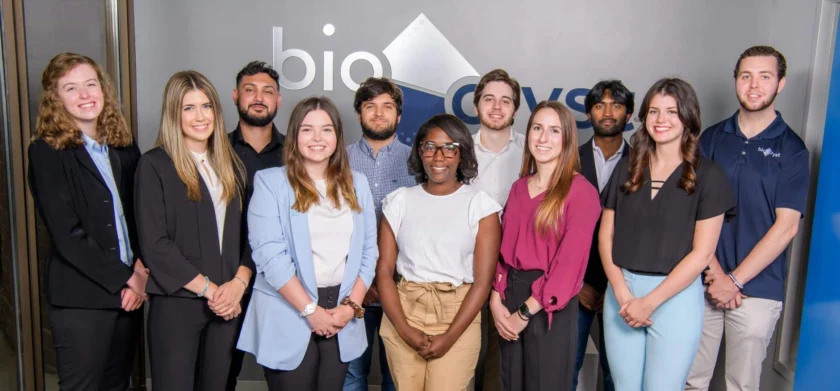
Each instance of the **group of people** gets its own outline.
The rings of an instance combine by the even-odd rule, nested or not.
[[[255,355],[271,390],[367,390],[374,340],[378,334],[384,390],[489,390],[575,390],[594,318],[598,318],[602,377],[606,390],[708,390],[724,329],[726,333],[726,381],[728,390],[758,390],[762,363],[783,304],[787,249],[804,210],[808,179],[808,150],[775,109],[775,97],[785,87],[785,57],[769,46],[746,49],[735,64],[734,77],[740,108],[733,116],[701,132],[699,101],[691,85],[675,77],[658,80],[645,94],[637,114],[641,125],[629,142],[622,137],[635,109],[634,96],[618,79],[598,82],[585,98],[586,115],[595,130],[592,139],[580,145],[574,114],[556,100],[538,103],[521,133],[512,128],[521,100],[519,83],[502,69],[487,72],[475,87],[474,104],[481,126],[474,136],[458,117],[442,113],[423,123],[409,147],[395,137],[404,104],[401,89],[387,78],[369,78],[357,89],[353,105],[364,135],[348,146],[337,106],[327,97],[310,97],[295,104],[284,136],[272,123],[282,100],[278,73],[265,63],[252,61],[237,74],[232,97],[240,115],[236,130],[226,133],[219,94],[207,78],[194,70],[175,73],[165,86],[156,146],[142,155],[121,113],[111,82],[93,59],[70,52],[53,57],[42,76],[44,94],[29,155],[29,185],[52,242],[45,269],[49,316],[62,390],[126,390],[147,300],[147,326],[152,384],[155,390],[234,390],[245,352]]]

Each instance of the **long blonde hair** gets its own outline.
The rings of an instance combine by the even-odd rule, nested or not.
[[[133,141],[133,137],[121,112],[119,103],[116,99],[116,94],[110,80],[102,69],[94,60],[89,57],[73,53],[62,53],[52,58],[42,74],[41,83],[44,92],[39,105],[39,112],[36,123],[36,129],[32,140],[40,138],[57,150],[79,147],[84,145],[81,131],[66,109],[58,94],[58,80],[78,66],[86,64],[92,67],[96,73],[103,95],[103,109],[97,118],[96,129],[99,137],[103,139],[106,145],[116,147],[122,147],[130,145]]]
[[[233,150],[226,133],[223,116],[217,91],[206,77],[192,69],[175,73],[167,82],[164,92],[159,133],[155,144],[165,150],[173,161],[177,174],[187,188],[187,198],[192,201],[200,201],[200,177],[194,160],[184,142],[184,137],[181,125],[181,114],[184,97],[189,92],[195,90],[203,92],[210,100],[215,119],[214,128],[208,142],[207,156],[211,165],[223,186],[222,198],[227,204],[236,196],[241,196],[244,187],[245,167]]]
[[[559,117],[562,130],[562,149],[556,166],[551,176],[545,197],[538,207],[535,220],[535,229],[537,233],[544,236],[550,233],[557,235],[560,220],[563,216],[563,208],[576,172],[580,170],[580,161],[578,147],[578,133],[574,116],[567,107],[557,101],[543,101],[538,104],[532,112],[527,125],[526,145],[523,155],[523,162],[520,175],[522,177],[536,173],[536,162],[529,149],[532,125],[536,114],[543,109],[549,109],[555,112]]]
[[[324,110],[332,121],[337,140],[335,152],[330,156],[326,173],[327,197],[337,208],[341,205],[340,196],[354,212],[360,212],[361,208],[355,193],[352,174],[346,149],[341,120],[337,109],[331,100],[326,97],[310,97],[299,102],[292,111],[287,130],[287,138],[284,147],[284,157],[289,183],[295,193],[295,201],[292,208],[300,212],[306,212],[312,206],[319,203],[319,195],[312,180],[305,169],[304,159],[298,147],[297,140],[301,125],[307,114],[317,110]]]

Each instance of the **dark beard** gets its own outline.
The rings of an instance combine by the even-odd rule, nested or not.
[[[248,125],[254,127],[264,127],[272,123],[276,115],[276,109],[272,112],[267,112],[264,117],[259,117],[253,116],[248,113],[248,108],[243,109],[241,106],[237,105],[237,109],[239,114],[240,121],[241,120]]]
[[[364,136],[372,140],[381,141],[386,140],[392,137],[396,130],[396,123],[392,126],[381,131],[377,131],[372,129],[368,127],[363,123],[361,123],[361,128]]]
[[[762,111],[767,108],[771,106],[774,102],[777,95],[774,91],[772,96],[768,99],[766,103],[760,106],[756,109],[752,109],[747,106],[747,103],[741,100],[741,97],[736,95],[742,110],[749,112],[757,112]]]
[[[504,123],[500,126],[496,127],[492,126],[489,121],[486,122],[482,116],[479,116],[479,120],[482,127],[492,130],[494,130],[499,131],[507,128],[512,126],[513,122],[513,117],[508,121]]]
[[[592,123],[593,129],[595,134],[601,137],[611,137],[616,135],[621,134],[626,126],[626,120],[616,120],[615,126],[609,131],[601,127],[597,123]]]

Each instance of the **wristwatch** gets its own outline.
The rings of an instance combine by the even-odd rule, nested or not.
[[[308,317],[308,316],[313,314],[315,311],[317,307],[317,303],[316,302],[312,302],[312,303],[306,305],[303,310],[300,314],[301,317]]]
[[[350,297],[346,297],[339,303],[342,305],[347,305],[351,307],[353,309],[355,318],[363,318],[365,313],[365,309],[360,307],[360,306],[350,299]]]
[[[531,313],[529,308],[526,303],[523,303],[519,308],[518,310],[519,314],[523,319],[528,320],[534,315]]]

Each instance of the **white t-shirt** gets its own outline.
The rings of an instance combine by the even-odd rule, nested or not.
[[[352,212],[343,199],[340,208],[335,208],[332,202],[326,197],[327,189],[325,180],[315,180],[314,184],[320,195],[320,203],[310,207],[307,213],[309,226],[311,248],[317,287],[322,288],[340,285],[342,281],[346,264],[353,228],[353,219]]]
[[[196,163],[196,167],[198,171],[209,191],[214,208],[215,213],[218,237],[220,253],[222,253],[224,225],[226,214],[227,203],[222,199],[223,187],[214,170],[207,156],[207,152],[201,153],[197,153],[190,151]]]
[[[409,188],[400,188],[386,196],[383,202],[383,216],[386,217],[394,233],[399,251],[396,263],[397,272],[410,281],[420,283],[445,282],[457,286],[474,281],[473,265],[474,251],[479,222],[482,218],[500,211],[502,207],[484,192],[468,185],[463,185],[453,193],[445,196],[437,196],[427,193],[420,184]]]

